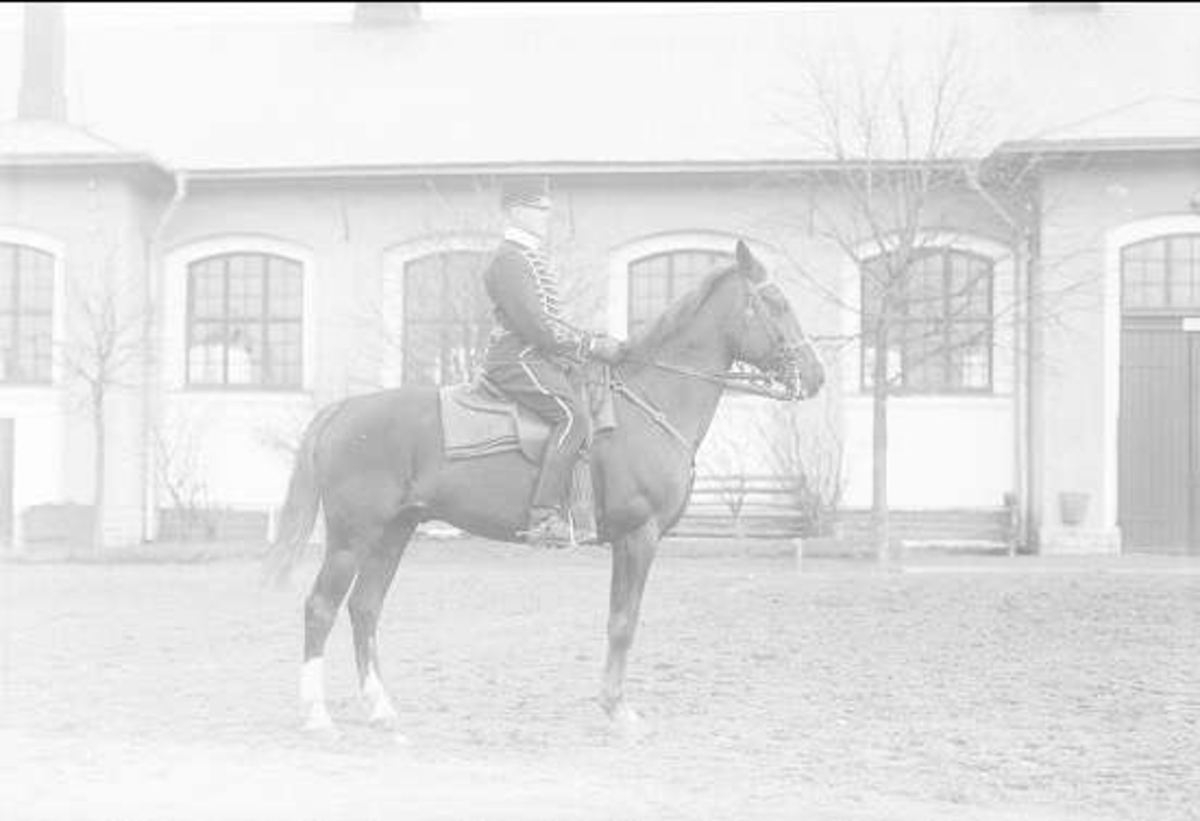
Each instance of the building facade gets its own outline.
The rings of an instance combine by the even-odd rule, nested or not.
[[[994,511],[1015,503],[1041,551],[1194,550],[1200,543],[1200,507],[1191,496],[1200,469],[1192,347],[1200,316],[1200,105],[1179,78],[1198,31],[1164,9],[906,11],[884,32],[848,10],[758,15],[456,23],[423,21],[410,4],[376,4],[370,16],[338,26],[62,33],[60,19],[8,33],[24,63],[0,74],[24,107],[0,127],[0,513],[18,542],[38,508],[91,501],[97,433],[87,379],[102,327],[121,327],[129,354],[114,358],[105,408],[104,531],[111,544],[161,538],[191,509],[235,511],[267,530],[291,469],[289,446],[320,404],[385,386],[469,379],[489,320],[476,273],[497,238],[496,188],[508,173],[546,173],[556,194],[554,249],[577,321],[625,337],[748,240],[785,286],[807,332],[822,343],[832,372],[826,396],[785,416],[760,401],[728,397],[700,460],[710,473],[780,471],[781,431],[819,431],[833,443],[844,509],[870,506],[873,350],[863,343],[863,254],[815,228],[813,210],[842,208],[837,164],[767,127],[774,104],[754,100],[784,77],[796,45],[780,35],[865,43],[933,28],[962,35],[978,56],[1041,62],[992,67],[1010,83],[994,99],[1004,122],[976,156],[982,169],[1016,162],[1029,171],[1019,213],[967,183],[942,193],[925,233],[920,281],[937,308],[888,351],[898,379],[889,414],[891,505],[904,511]],[[522,80],[547,76],[540,59],[563,67],[534,98],[518,90]],[[925,357],[926,332],[960,342]],[[1154,65],[1145,65],[1145,44],[1159,38]]]

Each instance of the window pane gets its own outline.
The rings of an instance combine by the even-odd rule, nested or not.
[[[1151,308],[1167,306],[1166,288],[1167,284],[1166,251],[1166,240],[1156,239],[1125,248],[1123,252],[1124,290],[1125,306],[1131,308]]]
[[[902,363],[903,359],[901,347],[893,343],[888,350],[888,361],[887,366],[889,382],[894,385],[900,382],[902,375]],[[869,389],[874,386],[874,378],[875,358],[878,349],[878,345],[869,345],[864,352],[864,371],[863,382],[864,388]]]
[[[914,261],[900,281],[896,301],[896,319],[889,323],[889,338],[898,352],[902,373],[897,381],[906,391],[922,393],[990,388],[991,313],[992,263],[984,258],[952,250],[944,250],[925,254]],[[863,299],[863,328],[865,336],[877,321],[880,309],[878,292],[887,276],[883,259],[877,258],[864,264]],[[865,348],[864,369],[874,362],[874,355]],[[864,370],[863,380],[864,387],[870,388],[872,375]]]
[[[733,262],[733,256],[727,253],[701,250],[682,249],[677,251],[653,255],[632,262],[628,267],[629,285],[628,323],[631,334],[659,315],[677,299],[700,284],[708,275]]]
[[[50,345],[51,338],[48,317],[36,318],[22,318],[18,343],[17,365],[19,374],[17,378],[23,381],[39,381],[49,379]]]
[[[989,355],[991,344],[990,324],[986,322],[956,323],[951,330],[950,363],[949,386],[954,388],[973,390],[986,389],[991,387]]]
[[[17,252],[16,260],[19,280],[20,311],[25,312],[40,312],[47,313],[52,310],[53,280],[52,258],[45,253],[29,248],[20,248]]]
[[[0,291],[4,291],[0,295],[0,307],[5,307],[10,303],[13,284],[17,269],[16,264],[17,246],[0,243]]]
[[[905,387],[917,391],[935,391],[946,386],[945,363],[946,353],[943,323],[936,322],[911,322],[904,325],[901,331],[900,338],[903,351],[903,380]]]
[[[221,322],[197,322],[193,324],[188,355],[188,382],[195,384],[214,385],[224,383],[225,327]]]
[[[227,384],[240,386],[263,384],[262,373],[262,359],[263,349],[261,324],[257,322],[246,322],[229,324],[226,340],[227,356]]]
[[[298,386],[302,380],[302,329],[300,324],[295,322],[277,322],[270,325],[267,330],[266,374],[265,381],[269,384],[281,387]]]
[[[428,255],[406,263],[404,275],[404,310],[403,373],[405,382],[412,384],[451,384],[470,380],[475,375],[484,356],[492,324],[491,305],[483,283],[483,268],[488,258],[486,253],[472,251],[448,251]]]
[[[903,302],[907,316],[916,319],[936,319],[945,315],[945,256],[941,254],[927,254],[916,260],[911,264],[906,277]]]
[[[1172,306],[1188,308],[1200,307],[1200,236],[1178,236],[1170,238],[1168,247],[1169,253],[1170,291]]]
[[[16,260],[16,246],[0,244],[0,313],[12,311],[14,307],[13,301],[17,275]]]
[[[190,267],[188,381],[193,384],[243,386],[294,387],[301,385],[301,358],[303,273],[299,262],[274,255],[255,253],[234,253],[199,261]]]
[[[51,255],[37,249],[11,244],[0,244],[0,381],[29,382],[48,382],[51,377],[51,362],[54,261]]]
[[[986,319],[990,314],[990,299],[992,272],[992,265],[988,261],[972,256],[951,252],[949,256],[950,264],[950,319]]]
[[[263,278],[264,259],[254,255],[235,267],[231,264],[228,282],[230,316],[234,318],[261,318],[263,311]]]
[[[211,260],[191,266],[191,279],[192,292],[191,307],[193,318],[219,319],[225,315],[225,284],[224,265],[221,260]]]

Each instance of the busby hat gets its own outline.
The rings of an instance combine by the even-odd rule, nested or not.
[[[515,177],[503,181],[501,191],[501,205],[505,210],[519,206],[550,209],[550,201],[548,181],[545,177]]]

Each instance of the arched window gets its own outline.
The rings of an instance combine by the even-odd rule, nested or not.
[[[1144,240],[1124,247],[1121,251],[1121,258],[1123,309],[1127,312],[1174,312],[1200,309],[1200,234],[1176,234]]]
[[[862,278],[862,389],[871,390],[881,327],[887,331],[888,373],[895,391],[913,393],[991,392],[993,381],[993,308],[994,262],[985,256],[950,248],[935,248],[921,253],[905,271],[889,271],[886,258],[879,257],[867,263]],[[888,315],[883,317],[883,293],[890,293]]]
[[[272,254],[236,252],[205,257],[188,264],[187,308],[186,381],[191,386],[272,389],[293,389],[301,387],[303,375],[303,265],[297,260]]]
[[[23,245],[0,243],[0,381],[20,383],[47,383],[51,381],[53,311],[54,295],[54,259],[49,253]]]
[[[707,250],[681,249],[657,253],[634,260],[628,267],[628,333],[632,334],[657,316],[676,299],[702,280],[706,275],[733,262],[735,257],[730,253]]]
[[[403,267],[403,289],[402,376],[405,384],[443,385],[469,381],[477,371],[486,352],[487,340],[492,327],[491,305],[486,293],[482,275],[489,253],[473,250],[448,250],[435,252],[407,260]]]

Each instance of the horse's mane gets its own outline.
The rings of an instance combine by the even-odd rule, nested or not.
[[[720,282],[739,269],[735,263],[718,269],[706,275],[700,283],[679,297],[671,304],[657,318],[634,333],[627,342],[632,353],[645,354],[656,350],[682,328],[705,303]]]

